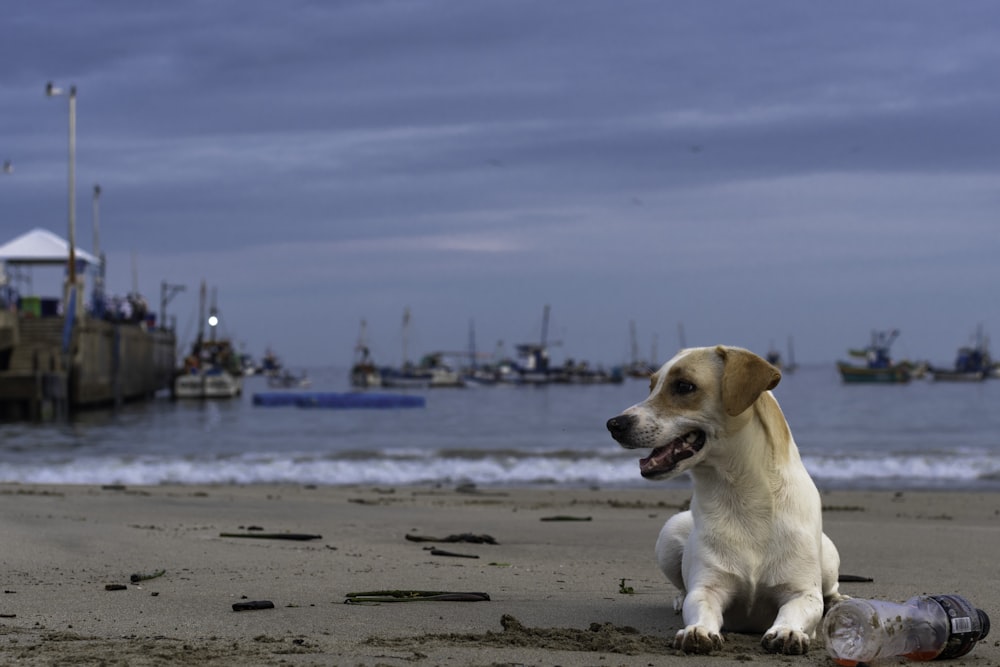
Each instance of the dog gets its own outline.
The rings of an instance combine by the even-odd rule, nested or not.
[[[722,630],[745,633],[763,633],[761,644],[772,653],[805,654],[827,607],[845,598],[838,591],[839,554],[833,542],[822,531],[821,501],[816,487],[802,463],[787,422],[771,391],[781,379],[780,371],[755,354],[740,347],[718,346],[682,350],[651,376],[649,397],[606,422],[612,437],[625,449],[650,449],[652,453],[638,461],[642,477],[652,480],[668,479],[689,471],[694,486],[689,510],[670,517],[661,530],[654,550],[660,568],[680,593],[673,607],[683,613],[684,628],[675,635],[674,647],[687,653],[710,653],[723,647]]]

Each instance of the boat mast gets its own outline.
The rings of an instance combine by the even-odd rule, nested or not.
[[[210,340],[214,342],[216,339],[216,330],[218,322],[219,321],[217,315],[218,312],[216,302],[217,304],[217,288],[213,286],[211,304],[209,312],[209,318],[208,322],[210,327]]]
[[[407,349],[408,343],[408,332],[410,320],[410,312],[409,307],[405,307],[404,310],[402,325],[402,355],[403,353],[402,365],[404,368],[408,366],[408,353]]]
[[[546,347],[550,312],[550,305],[546,304],[544,307],[540,346],[543,350]]]
[[[476,345],[474,321],[470,319],[469,328],[469,364],[474,371],[477,367],[476,352]]]
[[[630,335],[631,363],[633,368],[636,368],[638,364],[638,345],[635,321],[631,319],[629,323]]]
[[[204,280],[200,284],[199,301],[199,306],[198,329],[197,339],[199,352],[204,338],[205,310],[206,292],[206,284]]]

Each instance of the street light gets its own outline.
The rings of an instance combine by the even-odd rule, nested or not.
[[[104,265],[104,259],[100,251],[99,230],[99,201],[101,193],[101,185],[95,184],[93,188],[93,206],[92,211],[93,233],[93,253],[99,262],[94,289],[99,298],[103,299]]]
[[[67,95],[69,103],[69,143],[68,166],[68,214],[69,236],[69,282],[75,288],[76,282],[75,233],[75,188],[76,100],[76,88],[74,84],[67,90],[56,87],[51,81],[46,84],[46,97]]]

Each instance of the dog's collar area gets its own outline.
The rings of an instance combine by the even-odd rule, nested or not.
[[[650,456],[640,459],[640,472],[643,477],[652,478],[659,477],[671,472],[684,460],[692,457],[705,446],[706,438],[706,432],[700,429],[691,431],[665,445],[653,449]]]

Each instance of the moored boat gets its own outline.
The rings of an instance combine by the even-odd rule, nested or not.
[[[871,342],[866,348],[849,350],[852,356],[864,358],[866,364],[860,365],[842,361],[837,361],[837,368],[844,383],[861,383],[894,384],[908,383],[912,376],[912,364],[906,361],[900,362],[893,361],[889,352],[891,345],[899,335],[898,329],[887,332],[872,332]]]
[[[847,383],[908,383],[911,378],[911,370],[909,364],[903,363],[885,367],[866,367],[854,365],[844,362],[838,362],[837,366],[843,381]]]
[[[199,312],[199,329],[197,338],[192,345],[191,353],[185,358],[183,366],[174,379],[172,390],[172,397],[178,399],[223,399],[239,397],[242,393],[243,377],[241,356],[234,348],[230,340],[223,338],[217,338],[216,331],[220,322],[214,299],[207,320],[204,315],[206,288],[204,280],[201,285]],[[210,330],[209,339],[204,338],[204,325],[207,321]]]
[[[977,330],[976,340],[974,345],[960,347],[957,353],[953,368],[949,369],[931,367],[930,371],[935,381],[967,382],[976,382],[984,380],[990,373],[994,366],[989,352],[987,338],[983,335],[981,327]]]
[[[372,357],[367,339],[367,327],[366,322],[363,318],[360,325],[359,337],[355,346],[355,357],[350,372],[350,384],[356,388],[369,388],[382,386],[381,374]]]

